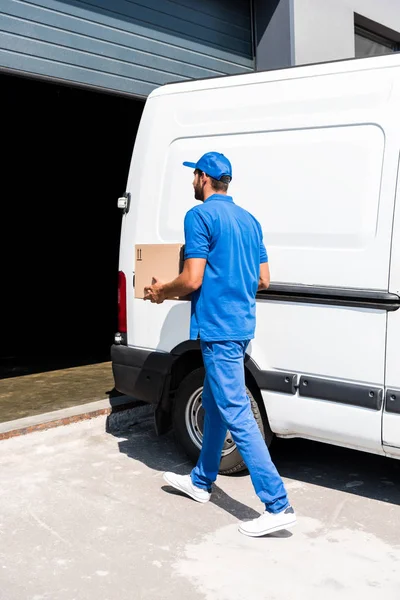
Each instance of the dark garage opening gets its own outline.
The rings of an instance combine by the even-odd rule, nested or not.
[[[109,351],[117,325],[117,277],[121,213],[117,207],[117,199],[125,190],[132,150],[143,107],[143,101],[8,75],[1,74],[3,118],[2,137],[2,226],[1,246],[2,268],[2,297],[0,353],[3,377],[59,369],[109,360]]]

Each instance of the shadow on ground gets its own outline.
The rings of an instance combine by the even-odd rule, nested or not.
[[[145,405],[131,412],[137,416],[130,419],[130,425],[128,429],[117,432],[115,428],[114,417],[118,418],[119,414],[109,416],[107,422],[107,431],[117,438],[120,452],[142,463],[153,470],[162,472],[167,471],[173,471],[180,474],[186,474],[190,472],[192,464],[176,443],[172,432],[159,437],[155,434],[153,413],[151,407]],[[250,507],[234,499],[224,492],[218,485],[214,485],[211,502],[241,520],[257,518],[260,514]],[[180,494],[168,485],[161,487],[167,493]]]
[[[400,477],[400,461],[385,457],[311,441],[298,439],[286,440],[280,439],[275,441],[271,450],[275,463],[282,476],[295,480],[337,490],[380,501],[400,505],[400,489],[398,484]]]
[[[400,461],[321,443],[298,439],[285,440],[275,439],[271,448],[272,457],[281,475],[292,480],[320,486],[400,506]],[[180,474],[188,473],[193,466],[176,442],[172,432],[157,438],[154,427],[152,407],[142,407],[137,417],[126,430],[112,433],[118,439],[119,451],[157,471],[171,470]],[[218,506],[240,518],[253,518],[258,515],[250,508],[232,499],[216,485],[213,500]],[[236,477],[248,476],[245,472],[231,476]]]

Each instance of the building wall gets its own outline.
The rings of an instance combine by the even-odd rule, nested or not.
[[[255,36],[256,50],[256,70],[265,70],[286,67],[290,66],[294,64],[293,25],[293,0],[255,0],[254,5]]]
[[[294,64],[302,64],[349,58],[354,57],[354,12],[390,29],[400,32],[400,0],[293,0],[294,40]]]
[[[362,16],[400,34],[400,0],[255,0],[256,48],[256,70],[271,69],[288,66],[351,58],[355,56],[354,31],[354,13]]]

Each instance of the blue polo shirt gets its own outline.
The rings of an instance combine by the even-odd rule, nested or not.
[[[260,263],[269,261],[263,241],[262,229],[259,223],[250,213],[234,204],[232,197],[220,194],[214,194],[203,203],[190,210],[185,216],[185,259],[194,258],[207,259],[202,286],[192,294],[192,302],[190,335],[191,339],[199,338],[204,341],[240,341],[253,339],[255,331],[256,295],[258,287],[260,268]]]

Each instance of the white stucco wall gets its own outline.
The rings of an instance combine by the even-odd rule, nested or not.
[[[354,57],[354,12],[359,14],[391,29],[400,32],[400,0],[292,0],[293,37],[292,41],[294,58],[294,64],[302,64],[349,58]]]

